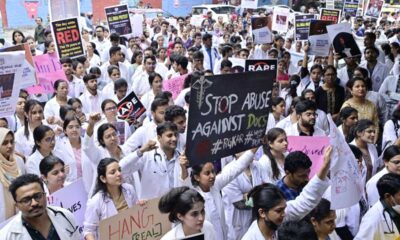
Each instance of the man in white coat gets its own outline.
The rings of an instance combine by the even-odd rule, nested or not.
[[[220,57],[220,56],[217,49],[216,48],[212,46],[212,35],[207,33],[205,33],[202,38],[203,44],[201,51],[203,53],[204,57],[204,62],[203,62],[205,70],[209,70],[213,71],[214,65]]]
[[[394,240],[400,238],[399,230],[400,228],[400,175],[392,173],[388,173],[379,180],[377,184],[380,200],[369,209],[362,219],[358,234],[353,238],[356,240],[373,240],[378,239],[383,240],[387,239]]]
[[[15,179],[11,184],[9,188],[16,205],[20,212],[0,231],[0,240],[19,240],[42,239],[66,239],[77,240],[81,238],[78,227],[76,224],[72,213],[65,209],[56,207],[48,207],[46,195],[44,191],[42,180],[37,175],[31,174],[25,174]]]
[[[390,70],[385,64],[378,61],[379,51],[376,47],[372,46],[373,47],[366,47],[364,51],[364,55],[366,60],[361,63],[360,66],[368,70],[369,71],[369,75],[372,81],[372,90],[378,92],[380,87],[382,84],[384,80],[388,75]]]

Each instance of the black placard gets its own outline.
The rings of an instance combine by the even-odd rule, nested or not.
[[[78,18],[71,18],[52,22],[52,27],[58,52],[59,58],[68,57],[72,58],[84,55],[84,51],[78,22]]]
[[[296,41],[303,40],[307,40],[309,35],[310,24],[310,20],[315,19],[315,15],[311,14],[307,14],[309,15],[299,15],[295,16],[295,39]]]
[[[245,64],[245,71],[248,72],[260,71],[267,72],[267,74],[268,78],[272,78],[273,81],[276,81],[277,75],[277,59],[265,59],[261,60],[253,59],[246,59]]]
[[[142,103],[141,103],[139,99],[133,91],[132,92],[120,101],[117,106],[118,110],[118,118],[120,119],[127,120],[131,120],[133,121],[128,121],[132,123],[142,115],[146,110]]]
[[[130,18],[127,5],[120,5],[118,6],[114,6],[105,8],[105,11],[110,31],[110,33],[117,33],[120,35],[124,35],[131,34],[132,32],[132,28],[130,20]]]
[[[193,83],[191,88],[187,138],[186,153],[191,167],[204,162],[218,160],[223,157],[243,151],[261,145],[261,140],[265,133],[270,106],[270,100],[273,83],[273,76],[272,72],[265,71],[261,72],[250,72],[202,77]]]

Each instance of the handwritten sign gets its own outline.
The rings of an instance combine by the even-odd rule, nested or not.
[[[118,117],[119,119],[128,120],[128,119],[135,120],[139,118],[146,110],[142,103],[141,103],[139,99],[133,91],[131,93],[120,101],[117,106],[118,110]]]
[[[87,200],[87,193],[84,186],[83,180],[82,178],[78,180],[48,196],[48,204],[51,205],[61,207],[70,211],[74,216],[76,223],[79,227],[79,232],[82,233]]]
[[[312,162],[311,171],[309,175],[310,178],[314,176],[319,170],[323,163],[323,157],[325,149],[329,144],[329,138],[327,137],[314,136],[310,137],[304,136],[288,136],[288,152],[300,151],[306,154],[310,158]]]
[[[158,240],[170,230],[172,224],[169,222],[167,214],[161,214],[158,209],[158,205],[159,199],[151,199],[143,206],[136,205],[133,207],[123,211],[114,216],[101,221],[99,230],[100,236],[100,240],[111,240],[115,239],[124,240],[137,240],[141,239],[152,240]]]
[[[277,59],[266,59],[262,60],[246,59],[245,64],[245,70],[246,72],[261,71],[268,72],[272,75],[268,75],[268,76],[272,76],[272,81],[276,81],[277,71]]]
[[[57,51],[60,58],[67,57],[71,57],[71,58],[80,56],[84,55],[84,51],[82,41],[78,20],[77,18],[72,18],[68,19],[60,20],[52,22],[52,28],[54,35],[55,42],[57,47]]]
[[[38,93],[50,94],[54,92],[53,86],[55,81],[59,79],[67,79],[58,58],[56,54],[42,54],[44,55],[35,56],[33,57],[35,70],[37,79],[39,83],[38,85],[27,88],[28,94],[40,94]]]
[[[310,23],[311,19],[315,19],[315,15],[313,14],[310,14],[306,15],[299,15],[295,16],[295,37],[296,41],[303,40],[307,40],[309,35],[310,25]]]
[[[131,34],[132,32],[132,27],[128,10],[128,6],[126,5],[120,5],[118,6],[113,6],[105,8],[105,12],[106,14],[107,20],[110,30],[111,33],[117,33],[120,35],[124,35]]]
[[[174,100],[175,100],[183,88],[184,82],[188,74],[184,74],[184,75],[176,77],[163,81],[163,90],[171,92]]]
[[[320,20],[325,21],[330,21],[334,23],[335,24],[339,22],[340,18],[340,16],[341,10],[331,9],[321,9],[320,18]]]
[[[189,159],[190,167],[207,161],[218,160],[223,157],[255,147],[260,146],[262,136],[264,136],[270,108],[270,101],[273,83],[273,77],[271,73],[267,71],[261,72],[250,72],[202,77],[194,83],[191,88],[186,153]]]

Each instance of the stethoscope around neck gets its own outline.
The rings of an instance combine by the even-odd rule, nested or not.
[[[159,172],[161,174],[166,174],[168,173],[167,169],[166,164],[163,163],[163,159],[160,153],[159,154],[156,148],[154,151],[153,159],[155,163],[156,166],[157,164],[158,171],[154,170],[153,173],[155,173]],[[178,156],[179,155],[181,154],[176,150],[174,151],[178,152]]]

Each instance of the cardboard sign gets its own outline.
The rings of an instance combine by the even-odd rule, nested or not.
[[[272,41],[272,30],[271,32],[272,25],[272,21],[270,16],[268,17],[257,17],[251,18],[252,30],[254,42],[256,44],[271,43]]]
[[[190,166],[193,166],[204,162],[218,160],[223,157],[243,151],[260,145],[262,136],[264,136],[270,108],[270,101],[273,83],[273,76],[271,72],[266,71],[262,72],[250,72],[202,77],[194,83],[191,88],[186,151]]]
[[[141,103],[139,99],[133,91],[132,92],[120,101],[117,106],[118,110],[118,118],[121,119],[126,120],[130,119],[131,120],[135,120],[139,118],[146,110],[142,103]]]
[[[122,36],[123,35],[131,34],[132,32],[132,27],[128,10],[128,6],[126,5],[121,5],[117,6],[113,6],[105,8],[105,11],[109,28],[110,29],[110,33],[117,33]]]
[[[288,8],[275,8],[274,7],[272,21],[273,19],[272,25],[272,29],[273,31],[282,32],[287,32],[288,30],[288,25],[290,13]]]
[[[288,136],[288,153],[295,151],[300,151],[306,154],[310,159],[312,163],[311,170],[309,176],[311,178],[316,174],[321,167],[323,163],[323,159],[325,148],[329,146],[329,137],[314,136],[310,137],[306,136]]]
[[[344,0],[344,5],[343,10],[344,14],[350,15],[352,17],[356,17],[357,15],[357,11],[359,3],[359,0]]]
[[[328,56],[330,47],[329,38],[326,27],[327,25],[334,24],[334,22],[319,20],[311,20],[310,24],[309,41],[310,48],[309,53],[310,55],[321,56]]]
[[[169,222],[167,214],[161,214],[158,209],[158,205],[159,199],[153,199],[148,201],[144,206],[135,205],[134,207],[123,211],[114,216],[101,221],[100,222],[99,232],[100,236],[100,240],[112,240],[116,239],[123,240],[141,239],[152,240],[158,240],[171,229],[172,223]]]
[[[342,135],[337,128],[330,115],[328,115],[328,119],[330,128],[330,132],[329,136],[330,140],[330,144],[333,148],[331,159],[330,177],[331,179],[331,209],[341,209],[350,207],[359,202],[361,198],[363,191],[362,177],[359,171],[356,159],[349,146]]]
[[[172,94],[173,99],[175,100],[183,88],[184,82],[188,74],[186,74],[176,77],[163,81],[163,90],[171,92]]]
[[[340,18],[340,16],[341,10],[329,9],[321,9],[320,20],[325,21],[329,21],[334,23],[335,24],[339,22]]]
[[[328,35],[331,43],[333,44],[334,49],[336,53],[340,54],[340,58],[359,56],[361,56],[361,52],[353,36],[351,31],[351,27],[350,23],[341,23],[339,24],[331,25],[327,26]]]
[[[26,42],[25,44],[21,44],[14,46],[0,49],[0,52],[25,51],[25,59],[23,65],[23,70],[22,79],[21,83],[20,88],[25,88],[34,85],[38,83],[37,80],[35,73],[34,63],[32,55],[30,49],[29,45]]]
[[[69,18],[71,19],[66,19],[52,22],[52,28],[54,35],[55,42],[57,47],[57,51],[59,58],[68,57],[74,58],[79,56],[84,55],[84,51],[82,41],[78,20],[77,18]]]
[[[310,25],[310,21],[313,19],[315,19],[315,15],[313,14],[310,14],[306,15],[299,15],[295,16],[295,39],[296,41],[303,40],[307,40],[309,35]]]
[[[87,200],[88,200],[84,185],[82,178],[61,189],[46,197],[49,205],[61,207],[70,211],[74,216],[76,224],[79,226],[79,232],[82,233],[83,231],[83,225],[85,216],[86,206]]]
[[[42,54],[44,55],[35,56],[33,57],[36,75],[38,81],[38,85],[27,88],[28,94],[50,94],[54,92],[53,84],[56,80],[61,79],[67,80],[67,79],[58,58],[55,54]]]
[[[241,3],[241,8],[243,9],[247,8],[245,9],[257,9],[258,5],[258,0],[242,0]]]
[[[272,76],[272,81],[276,81],[277,73],[277,59],[268,59],[260,60],[246,59],[245,64],[245,71],[248,72],[261,71],[268,72],[268,76]]]
[[[384,3],[384,0],[369,0],[367,6],[364,16],[374,18],[378,18],[379,16]]]

